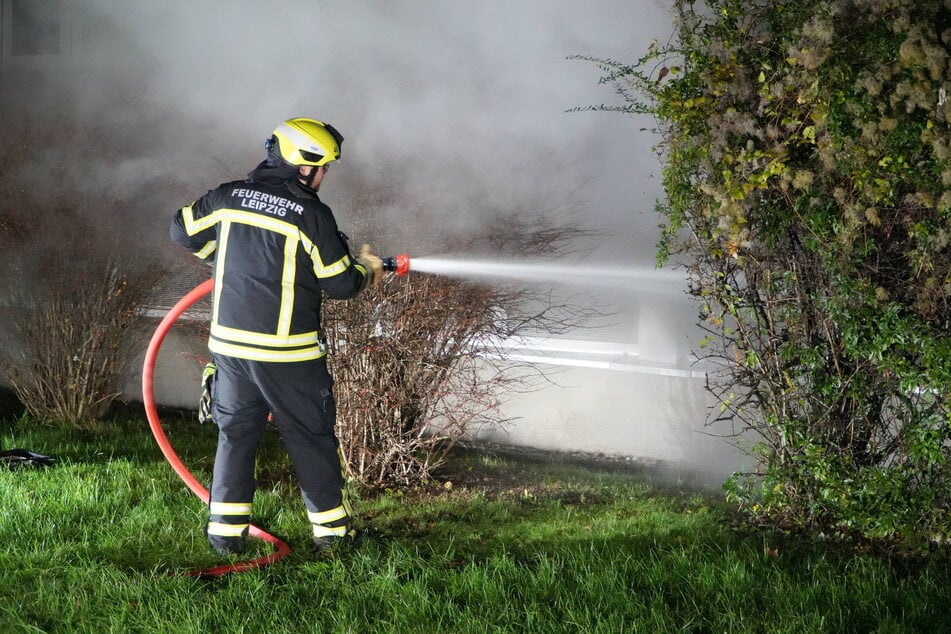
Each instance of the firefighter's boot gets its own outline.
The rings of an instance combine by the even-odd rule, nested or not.
[[[206,529],[206,535],[209,544],[216,553],[223,556],[242,553],[245,549],[247,544],[250,523],[251,503],[232,503],[210,502],[210,517]]]
[[[362,543],[362,535],[352,525],[352,519],[343,505],[329,511],[321,512],[309,512],[308,514],[313,530],[313,541],[318,551],[324,551],[333,549],[357,547]]]

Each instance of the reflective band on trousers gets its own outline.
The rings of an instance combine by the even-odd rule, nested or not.
[[[313,524],[328,524],[345,518],[348,514],[346,508],[342,505],[327,511],[319,512],[308,512],[308,519]]]
[[[249,528],[249,524],[229,524],[217,522],[209,522],[207,528],[207,534],[210,535],[228,537],[238,537],[242,535],[244,531]]]
[[[210,515],[250,515],[252,511],[252,503],[215,502],[211,502],[209,506]]]

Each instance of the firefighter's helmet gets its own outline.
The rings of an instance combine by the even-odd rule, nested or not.
[[[274,130],[272,137],[266,141],[265,145],[269,152],[272,152],[290,165],[301,166],[316,166],[325,165],[340,158],[343,136],[331,125],[314,119],[304,118],[293,118],[284,122]]]

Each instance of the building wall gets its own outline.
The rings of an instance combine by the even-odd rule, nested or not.
[[[483,430],[476,435],[477,440],[499,444],[553,451],[578,452],[661,463],[718,484],[743,465],[744,459],[731,444],[732,429],[725,425],[707,426],[706,422],[712,403],[702,374],[659,366],[630,366],[626,368],[541,363],[552,382],[541,389],[511,396],[503,406],[503,416],[513,421],[504,428]],[[189,409],[196,409],[203,358],[207,357],[203,336],[173,330],[163,344],[156,366],[154,388],[156,401],[161,405]],[[141,400],[141,355],[126,382],[124,399]]]
[[[512,358],[538,364],[550,380],[537,390],[514,395],[503,405],[503,417],[513,419],[505,428],[482,430],[474,439],[497,444],[564,452],[580,452],[663,464],[719,485],[732,472],[743,467],[744,457],[732,446],[730,427],[706,425],[713,402],[705,387],[705,373],[690,352],[696,338],[693,323],[696,312],[691,301],[680,292],[640,293],[633,342],[575,339],[519,341],[507,352]],[[160,405],[196,409],[202,364],[208,355],[204,335],[195,326],[190,329],[177,326],[167,336],[156,364],[154,392]],[[127,379],[124,399],[141,400],[141,367],[144,349]]]
[[[478,435],[478,439],[494,443],[564,452],[578,452],[657,463],[717,485],[742,466],[744,458],[731,444],[727,436],[733,431],[724,425],[708,427],[705,423],[711,402],[702,377],[580,367],[572,367],[563,370],[553,377],[560,385],[520,395],[505,404],[504,413],[516,420],[505,429],[485,430]]]
[[[211,357],[206,345],[207,334],[200,332],[198,328],[176,327],[170,331],[162,342],[154,369],[153,392],[156,404],[165,407],[196,410],[201,392],[201,375],[204,365]],[[142,370],[146,350],[144,346],[140,353],[133,359],[123,387],[123,401],[142,401]]]
[[[520,394],[505,404],[504,414],[516,420],[506,429],[483,431],[478,438],[491,442],[559,451],[581,452],[659,462],[719,485],[733,472],[744,467],[745,458],[733,445],[734,430],[727,424],[706,424],[710,413],[717,405],[705,387],[707,368],[692,354],[701,335],[696,324],[697,310],[692,299],[676,287],[665,291],[640,291],[626,302],[637,326],[630,341],[566,341],[558,351],[532,355],[531,351],[517,350],[512,352],[524,360],[537,361],[553,382],[540,390]]]

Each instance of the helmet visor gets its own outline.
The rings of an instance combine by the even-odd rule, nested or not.
[[[303,159],[309,162],[318,163],[325,157],[322,155],[301,149],[298,151]]]

